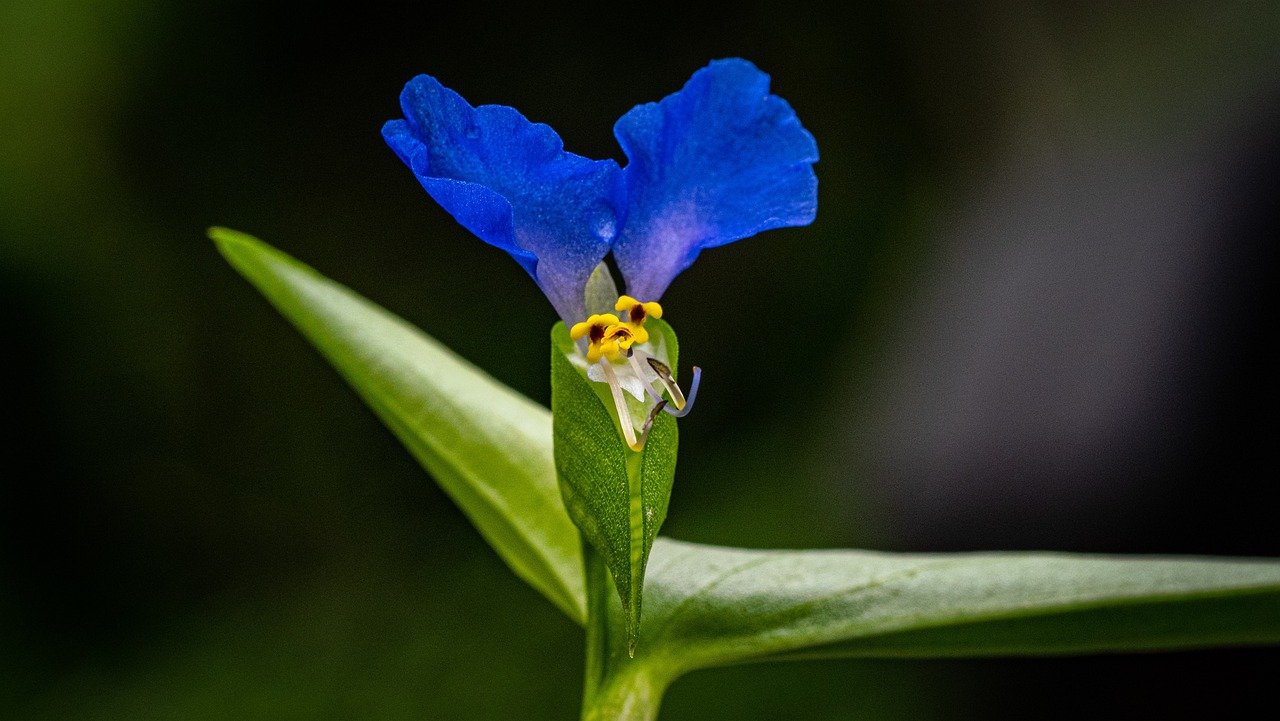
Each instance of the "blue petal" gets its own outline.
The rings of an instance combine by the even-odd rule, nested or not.
[[[430,195],[461,224],[483,240],[510,253],[531,274],[567,323],[585,319],[584,288],[591,272],[608,251],[616,232],[619,168],[613,160],[595,161],[564,151],[560,138],[548,125],[531,123],[515,110],[505,106],[488,105],[475,108],[433,78],[421,74],[406,85],[400,100],[406,119],[389,121],[383,128],[384,139],[409,167]]]
[[[816,144],[785,100],[769,94],[769,77],[744,59],[717,60],[695,73],[682,90],[658,102],[638,106],[619,119],[614,131],[630,162],[623,171],[627,208],[626,222],[612,248],[629,294],[642,300],[657,300],[677,274],[689,266],[703,248],[718,246],[773,228],[808,224],[815,218],[817,180],[811,166],[818,158]]]

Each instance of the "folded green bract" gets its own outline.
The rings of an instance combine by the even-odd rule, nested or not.
[[[567,511],[588,542],[601,554],[612,576],[624,614],[630,654],[634,653],[639,631],[642,591],[646,566],[655,537],[666,516],[675,470],[678,434],[675,417],[658,412],[642,452],[634,452],[624,444],[605,384],[589,382],[584,370],[568,359],[577,351],[562,322],[552,330],[552,408],[555,467]],[[651,318],[651,333],[664,333],[669,362],[674,369],[677,361],[676,339],[668,324]]]

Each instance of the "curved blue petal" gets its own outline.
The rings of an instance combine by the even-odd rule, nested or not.
[[[474,107],[430,76],[420,75],[406,85],[400,99],[405,118],[388,122],[382,130],[386,142],[411,169],[428,193],[452,216],[481,239],[510,253],[535,279],[566,323],[585,319],[584,288],[593,269],[608,252],[617,224],[618,165],[612,160],[598,161],[565,152],[560,138],[548,125],[530,122],[511,107],[492,105]]]
[[[695,73],[682,90],[656,103],[643,104],[626,113],[615,125],[615,134],[630,161],[623,171],[627,216],[612,249],[630,295],[643,300],[657,300],[673,279],[692,263],[701,249],[726,244],[772,228],[808,224],[815,218],[817,180],[811,166],[818,158],[816,143],[784,99],[769,94],[769,77],[747,61],[739,59],[717,60]]]

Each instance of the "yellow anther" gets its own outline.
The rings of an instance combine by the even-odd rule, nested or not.
[[[605,331],[603,339],[597,344],[589,345],[587,356],[589,361],[594,362],[602,356],[612,362],[621,359],[637,339],[630,325],[626,323],[619,323],[608,327]]]
[[[585,321],[575,324],[570,331],[571,338],[576,341],[586,338],[588,342],[587,355],[588,361],[594,363],[604,357],[611,361],[616,361],[623,356],[633,343],[639,342],[630,324],[619,322],[618,318],[611,314],[594,314]]]
[[[615,310],[623,312],[623,322],[629,326],[636,343],[645,344],[649,339],[648,331],[643,327],[644,322],[647,317],[661,318],[663,310],[660,304],[656,302],[641,302],[630,296],[621,295],[615,305]]]
[[[585,321],[577,323],[570,329],[571,340],[576,341],[588,336],[591,341],[595,341],[603,337],[605,329],[619,322],[618,317],[612,314],[593,314]]]

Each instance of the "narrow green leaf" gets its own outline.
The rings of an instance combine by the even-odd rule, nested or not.
[[[554,457],[564,503],[572,519],[603,558],[617,589],[632,653],[638,637],[645,571],[650,550],[666,514],[674,475],[678,439],[675,418],[663,413],[656,418],[643,452],[632,452],[623,441],[605,384],[590,382],[584,371],[569,360],[569,355],[578,352],[562,322],[552,330],[552,392]],[[675,337],[666,324],[652,320],[652,334],[662,334],[671,362],[676,362]]]
[[[320,350],[455,501],[516,574],[545,595],[577,622],[586,620],[579,534],[565,514],[556,486],[552,456],[550,417],[546,409],[509,389],[402,320],[292,258],[247,235],[217,227],[209,232],[226,259]]]
[[[662,539],[654,546],[646,600],[648,615],[640,646],[670,678],[692,669],[754,660],[846,656],[873,657],[942,657],[1167,649],[1191,646],[1280,643],[1280,563],[1275,560],[1098,556],[1041,553],[895,554],[860,551],[760,551],[702,546]]]

